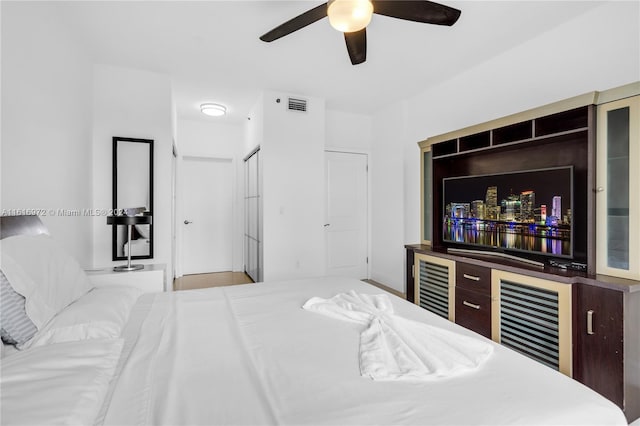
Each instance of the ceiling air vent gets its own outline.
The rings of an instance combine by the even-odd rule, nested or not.
[[[305,100],[293,98],[288,98],[288,109],[294,111],[306,112],[307,110],[307,101]]]

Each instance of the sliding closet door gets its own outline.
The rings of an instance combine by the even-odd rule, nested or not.
[[[244,253],[245,272],[256,282],[262,281],[262,210],[259,150],[245,159],[245,194],[244,198],[245,206]]]

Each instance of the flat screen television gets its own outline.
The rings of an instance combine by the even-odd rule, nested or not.
[[[540,169],[470,176],[448,177],[443,179],[443,240],[448,246],[469,248],[532,258],[548,257],[573,260],[574,252],[573,216],[574,212],[573,181],[573,166],[563,166]]]

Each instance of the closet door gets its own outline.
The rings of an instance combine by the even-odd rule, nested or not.
[[[326,269],[327,275],[338,276],[346,276],[358,279],[368,279],[368,204],[367,191],[368,169],[368,158],[365,154],[325,151],[326,220],[324,225],[326,250]]]
[[[259,159],[259,150],[245,159],[245,197],[244,195],[245,207],[244,248],[245,272],[251,277],[254,282],[262,281],[262,243],[261,197],[260,195],[261,189]]]

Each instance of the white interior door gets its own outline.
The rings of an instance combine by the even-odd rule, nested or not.
[[[182,251],[182,258],[183,274],[189,274],[228,271],[232,271],[233,189],[234,182],[233,175],[233,164],[231,159],[217,159],[197,157],[184,157],[181,171],[183,187],[183,211],[182,234],[183,238]]]
[[[325,225],[327,256],[327,274],[353,277],[359,279],[368,278],[367,258],[368,236],[368,231],[367,219],[368,215],[367,178],[367,155],[350,153],[327,151],[325,157],[326,187],[326,204],[327,212]]]

